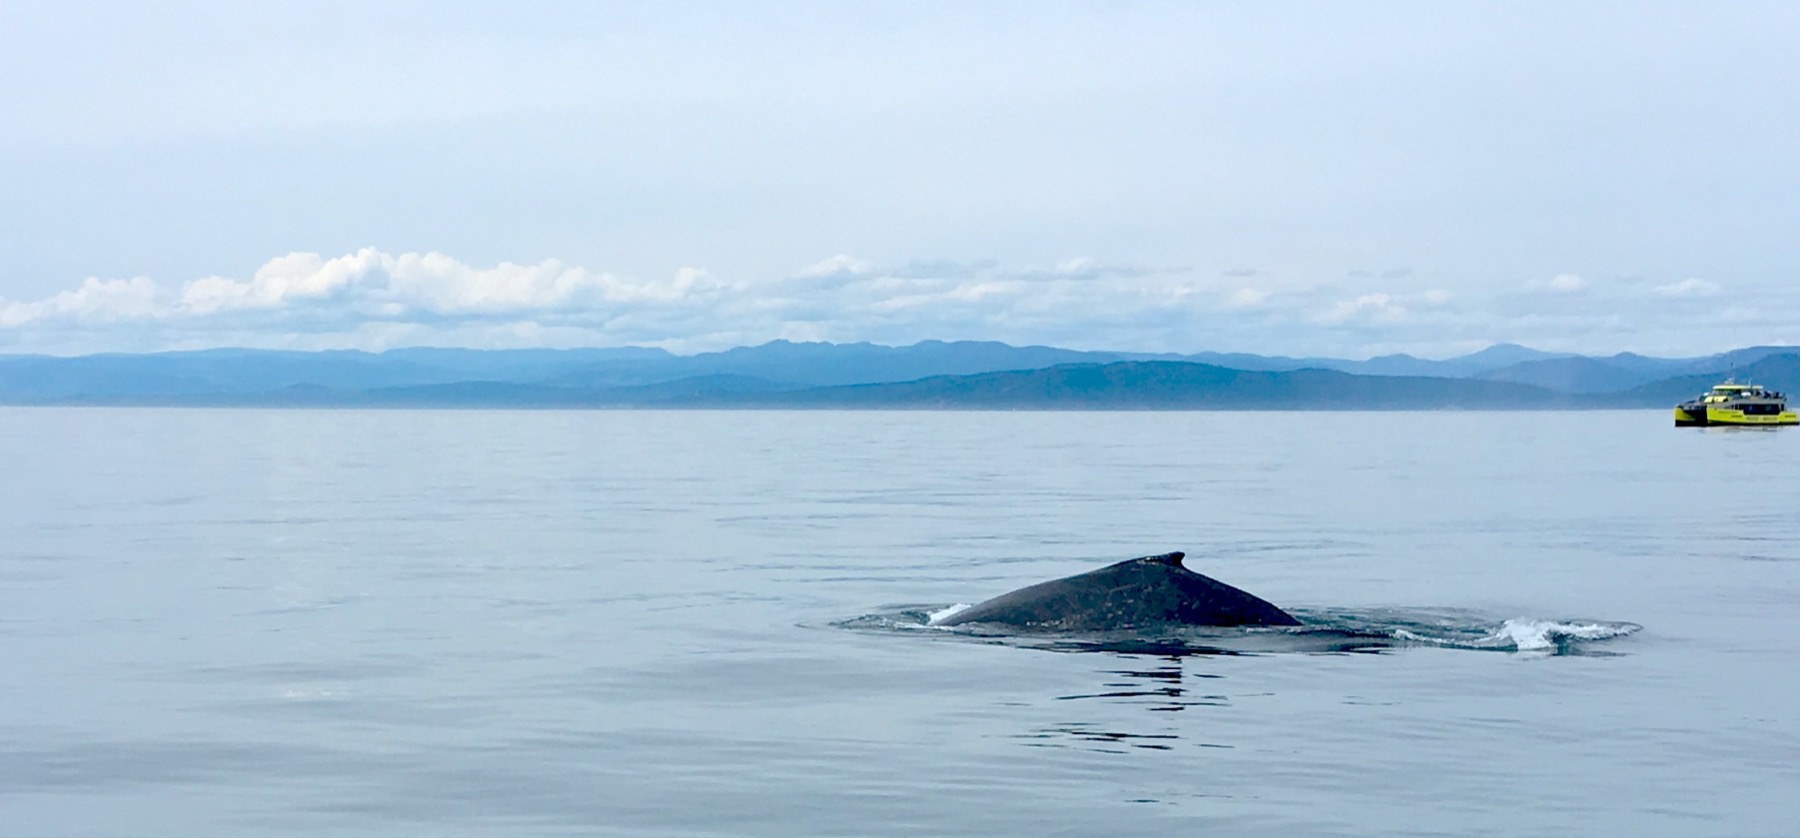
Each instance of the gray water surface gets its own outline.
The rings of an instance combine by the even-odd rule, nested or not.
[[[1782,835],[1800,818],[1800,545],[1800,431],[1674,430],[1665,412],[1460,413],[507,412],[0,409],[0,818],[8,835],[1115,835]],[[1444,622],[1477,648],[1416,643],[1358,653],[1285,648],[1224,656],[1058,651],[880,621],[981,598],[1120,559],[1180,548],[1191,566],[1312,618]],[[1642,625],[1610,639],[1539,645],[1545,626]]]

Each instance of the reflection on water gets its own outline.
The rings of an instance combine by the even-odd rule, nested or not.
[[[1046,638],[1029,636],[987,635],[1007,638],[1009,645],[1059,652],[1096,652],[1135,655],[1152,655],[1176,658],[1195,656],[1224,656],[1279,653],[1343,654],[1348,653],[1376,653],[1408,644],[1391,636],[1327,628],[1303,628],[1299,629],[1196,629],[1174,632],[1163,638],[1142,638],[1125,634]]]
[[[1139,707],[1155,714],[1180,712],[1196,707],[1226,707],[1231,703],[1228,695],[1194,689],[1192,681],[1220,679],[1221,675],[1187,671],[1184,667],[1197,665],[1189,655],[1174,655],[1152,658],[1129,655],[1120,657],[1133,668],[1101,670],[1098,674],[1110,677],[1094,692],[1055,696],[1056,702],[1100,702]],[[1099,721],[1080,719],[1046,726],[1018,736],[1032,747],[1075,747],[1104,753],[1124,753],[1126,747],[1149,750],[1169,750],[1184,741],[1200,747],[1226,748],[1230,745],[1192,740],[1192,727],[1179,727],[1168,717],[1132,716]],[[1124,729],[1129,721],[1144,722],[1143,729]]]
[[[1581,619],[1495,618],[1470,611],[1454,609],[1293,610],[1304,625],[1296,627],[1230,627],[1168,626],[1149,632],[1140,630],[1088,633],[1038,632],[1007,626],[975,623],[949,627],[931,625],[930,616],[942,610],[942,606],[909,606],[832,623],[836,627],[854,630],[959,639],[1054,652],[1093,652],[1173,658],[1207,656],[1285,653],[1320,654],[1378,653],[1404,647],[1428,647],[1554,655],[1619,654],[1592,649],[1592,644],[1632,635],[1643,627],[1635,623]]]
[[[1208,695],[1195,698],[1188,698],[1183,683],[1182,657],[1170,655],[1155,669],[1121,670],[1109,670],[1107,674],[1122,676],[1128,680],[1108,682],[1102,686],[1109,691],[1087,694],[1057,696],[1058,700],[1105,699],[1126,699],[1149,698],[1155,706],[1149,709],[1165,711],[1179,711],[1195,705],[1219,706],[1227,701],[1222,695]],[[1218,675],[1195,673],[1193,678],[1220,678]]]
[[[1053,741],[1059,738],[1066,737],[1087,743],[1095,743],[1099,746],[1086,749],[1106,753],[1126,753],[1118,747],[1105,746],[1127,746],[1151,750],[1172,750],[1171,741],[1179,739],[1178,734],[1143,734],[1104,730],[1095,725],[1078,722],[1041,729],[1031,734],[1024,734],[1019,738],[1043,740],[1026,743],[1035,747],[1070,747],[1067,743]]]
[[[1462,609],[1368,609],[1356,611],[1295,610],[1303,625],[1295,628],[1167,626],[1153,634],[1130,632],[1070,634],[1021,631],[1011,627],[977,624],[948,627],[932,625],[931,617],[947,606],[915,604],[832,623],[837,628],[1064,653],[1100,653],[1127,663],[1127,667],[1098,670],[1103,679],[1092,690],[1052,696],[1056,702],[1091,702],[1138,707],[1162,717],[1104,713],[1039,727],[1015,736],[1031,747],[1076,748],[1105,753],[1129,753],[1129,749],[1168,750],[1192,737],[1192,727],[1176,727],[1165,714],[1230,706],[1230,697],[1217,691],[1194,691],[1195,682],[1224,677],[1192,670],[1208,659],[1277,654],[1334,655],[1377,655],[1418,647],[1508,652],[1535,656],[1616,655],[1623,653],[1593,648],[1593,644],[1624,637],[1642,630],[1636,623],[1580,620],[1497,619]],[[1225,743],[1191,741],[1198,747],[1231,748]]]
[[[1631,635],[1643,628],[1636,623],[1583,620],[1499,619],[1462,609],[1295,610],[1303,625],[1296,627],[1164,627],[1151,634],[1131,632],[1070,634],[1021,631],[1013,627],[977,624],[948,627],[932,625],[931,617],[946,607],[919,604],[836,622],[833,627],[868,632],[1002,645],[1062,653],[1100,653],[1124,662],[1127,667],[1099,669],[1102,679],[1092,690],[1052,696],[1054,701],[1140,708],[1147,714],[1107,712],[1100,709],[1014,735],[1030,747],[1075,749],[1122,755],[1136,750],[1169,751],[1180,745],[1230,749],[1233,745],[1196,739],[1193,713],[1178,726],[1172,714],[1195,708],[1227,708],[1232,701],[1219,690],[1197,690],[1198,683],[1224,677],[1192,670],[1217,658],[1287,654],[1320,655],[1378,655],[1418,647],[1507,652],[1534,656],[1615,655],[1623,653],[1593,649],[1593,644]]]

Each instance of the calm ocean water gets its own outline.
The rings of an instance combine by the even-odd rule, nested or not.
[[[1800,431],[1674,430],[1665,412],[1467,413],[496,412],[8,409],[0,417],[0,814],[6,835],[1117,835],[1787,835],[1800,816]],[[920,627],[914,616],[1128,557],[1183,548],[1191,566],[1318,620],[1370,624],[1408,642],[1364,653],[1271,643],[1234,656],[1062,651]],[[1621,627],[1616,637],[1581,639],[1592,626]]]

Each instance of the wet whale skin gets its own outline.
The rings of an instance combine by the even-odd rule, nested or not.
[[[1186,568],[1182,563],[1185,553],[1174,552],[1123,561],[1097,570],[1028,586],[986,601],[936,621],[934,625],[995,624],[1040,631],[1106,631],[1174,625],[1222,627],[1253,626],[1298,626],[1299,621],[1278,607],[1254,595]]]

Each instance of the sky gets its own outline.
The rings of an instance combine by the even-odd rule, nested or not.
[[[1445,358],[1507,341],[1555,351],[1688,356],[1800,338],[1800,4],[1782,3],[900,2],[815,3],[119,2],[0,0],[0,352],[67,354],[238,346],[301,348],[658,346],[685,353],[783,339],[886,342],[973,339],[1136,351],[1233,351],[1356,358],[1398,352]]]

